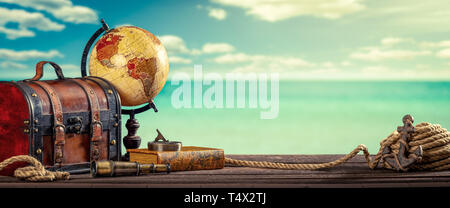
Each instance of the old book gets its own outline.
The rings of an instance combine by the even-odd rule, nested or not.
[[[134,162],[138,162],[142,164],[165,164],[170,163],[171,167],[171,171],[201,170],[216,169],[220,169],[224,167],[224,150],[222,149],[211,148],[190,146],[183,146],[180,151],[164,151],[160,152],[156,151],[151,151],[147,149],[128,149],[130,157],[130,161]]]

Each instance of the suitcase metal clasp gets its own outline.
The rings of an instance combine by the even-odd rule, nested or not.
[[[77,117],[72,117],[68,118],[67,132],[69,133],[80,134],[81,134],[82,124],[82,117],[76,116]]]

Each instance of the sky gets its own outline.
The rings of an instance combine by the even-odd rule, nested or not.
[[[125,1],[115,0],[104,1],[76,0],[0,0],[0,80],[25,79],[33,76],[35,64],[42,60],[49,60],[60,64],[68,77],[79,77],[81,54],[88,39],[100,26],[99,22],[102,17],[111,28],[126,25],[134,25],[145,29],[156,35],[164,44],[169,54],[170,68],[169,77],[177,72],[193,72],[194,65],[202,64],[204,73],[212,72],[224,74],[233,72],[254,73],[279,73],[281,79],[294,80],[450,80],[450,0],[421,1],[417,0],[194,0],[186,1],[178,0],[145,1],[129,0]],[[50,73],[46,77],[51,78],[56,77]]]

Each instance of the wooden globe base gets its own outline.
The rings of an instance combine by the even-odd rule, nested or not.
[[[138,149],[141,143],[141,137],[137,135],[137,130],[139,129],[140,125],[137,120],[137,119],[134,118],[134,116],[129,116],[131,117],[127,120],[126,127],[128,131],[128,133],[123,139],[123,143],[126,149]],[[122,159],[126,161],[129,161],[129,156],[128,151],[125,156]]]

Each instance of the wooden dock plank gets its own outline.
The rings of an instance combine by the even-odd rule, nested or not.
[[[315,187],[319,188],[330,187],[336,188],[337,187],[450,187],[450,171],[438,171],[434,172],[428,171],[402,172],[380,169],[373,170],[369,169],[363,155],[359,155],[347,163],[334,168],[313,171],[309,170],[285,170],[239,167],[227,167],[217,170],[187,171],[174,172],[170,174],[159,173],[140,176],[93,178],[88,174],[72,175],[71,180],[42,183],[28,183],[12,177],[0,177],[0,187],[43,187],[47,188],[60,187],[70,187],[103,188],[122,187],[151,188],[174,187],[185,188],[190,187],[195,188],[210,187],[219,188],[223,187],[254,188],[259,187],[263,188],[282,187]],[[344,155],[226,155],[234,159],[295,163],[321,163],[336,160]]]

